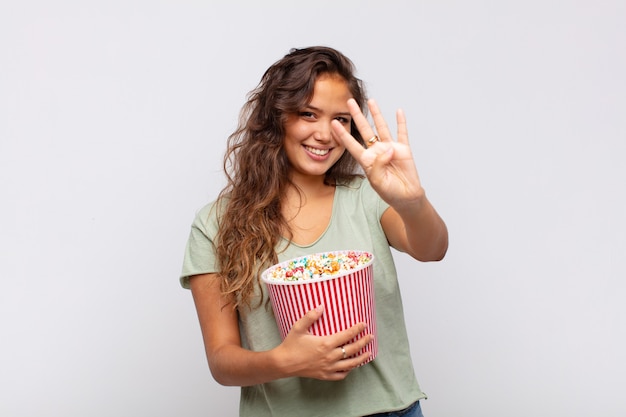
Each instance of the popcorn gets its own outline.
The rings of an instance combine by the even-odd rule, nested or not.
[[[344,273],[370,262],[372,258],[370,253],[364,252],[348,251],[346,252],[329,252],[301,257],[279,265],[267,271],[266,278],[270,280],[291,281],[309,280],[327,277]]]

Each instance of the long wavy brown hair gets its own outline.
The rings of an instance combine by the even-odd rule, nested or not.
[[[234,307],[250,304],[255,285],[260,285],[259,274],[263,269],[277,262],[278,245],[283,235],[290,240],[292,236],[287,223],[281,212],[281,198],[291,184],[289,174],[290,165],[283,147],[285,121],[289,116],[298,112],[309,103],[312,97],[316,80],[322,74],[338,75],[345,80],[353,97],[365,112],[366,97],[362,81],[356,77],[353,62],[336,50],[328,47],[312,47],[301,49],[293,49],[266,71],[257,87],[248,94],[248,99],[241,111],[237,129],[229,136],[224,161],[227,184],[217,197],[220,210],[219,230],[216,239],[216,254],[218,260],[222,294],[233,297]],[[347,151],[325,174],[326,184],[336,184],[348,182],[358,175],[358,164]],[[363,140],[352,121],[351,134],[363,144]]]

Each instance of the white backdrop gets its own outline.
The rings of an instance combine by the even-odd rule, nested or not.
[[[626,203],[624,158],[626,151],[626,6],[622,0],[441,1],[212,2],[208,1],[64,1],[2,1],[0,11],[0,416],[236,416],[239,388],[219,386],[210,378],[190,292],[179,288],[177,279],[189,226],[196,210],[215,196],[223,183],[220,158],[247,92],[255,86],[264,70],[293,46],[334,45],[353,59],[370,92],[391,118],[397,106],[406,109],[416,162],[429,196],[450,227],[451,247],[442,263],[419,264],[398,253],[397,258],[418,379],[430,398],[422,405],[426,416],[623,416],[626,411],[624,388],[626,337]]]

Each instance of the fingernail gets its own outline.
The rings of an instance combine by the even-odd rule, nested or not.
[[[317,306],[315,310],[318,312],[322,312],[324,309],[324,308],[323,304],[321,304]]]

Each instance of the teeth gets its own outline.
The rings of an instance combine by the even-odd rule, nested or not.
[[[304,147],[310,152],[315,154],[319,156],[323,156],[326,155],[329,151],[329,149],[323,149],[325,150],[319,149],[314,148],[306,146]]]

